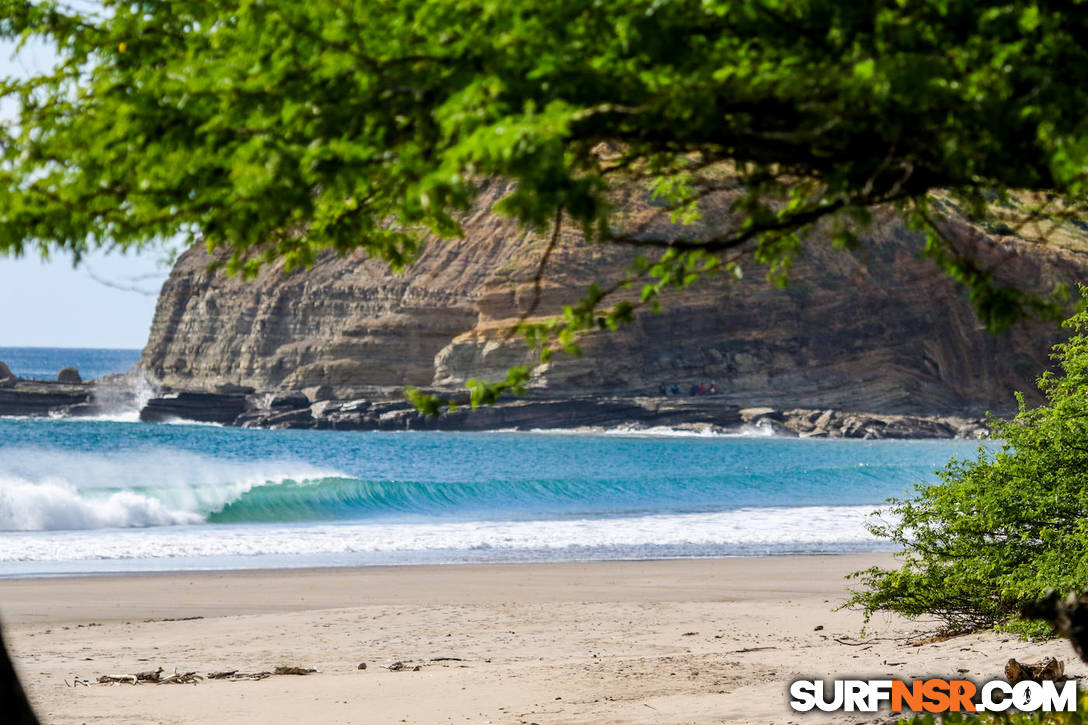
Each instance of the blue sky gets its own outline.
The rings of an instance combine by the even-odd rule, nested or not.
[[[128,255],[95,253],[89,256],[79,268],[73,269],[70,256],[56,255],[45,263],[35,256],[16,259],[0,255],[0,346],[37,346],[121,348],[142,348],[147,339],[158,290],[169,271],[156,254]],[[53,55],[43,46],[30,46],[13,58],[14,45],[0,42],[0,76],[20,76],[47,69],[52,62]],[[11,119],[11,108],[0,105],[0,121]]]

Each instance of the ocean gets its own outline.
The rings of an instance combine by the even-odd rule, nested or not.
[[[859,552],[887,548],[868,534],[864,522],[889,496],[902,496],[953,456],[975,456],[978,442],[803,440],[762,436],[705,436],[668,431],[401,433],[239,429],[207,425],[139,423],[133,410],[97,419],[0,418],[0,577],[123,572],[394,564],[648,559]]]
[[[0,362],[6,363],[14,375],[23,378],[41,380],[55,380],[60,369],[67,366],[73,366],[78,369],[83,379],[89,380],[113,373],[124,373],[131,369],[140,359],[141,351],[137,349],[52,348],[44,347],[0,347]]]

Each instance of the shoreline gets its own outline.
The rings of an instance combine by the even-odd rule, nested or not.
[[[976,439],[989,435],[988,421],[970,412],[918,413],[861,411],[803,406],[787,410],[754,406],[724,394],[690,396],[637,394],[625,395],[597,394],[544,395],[536,393],[470,409],[460,392],[444,391],[461,405],[434,417],[421,413],[405,398],[385,390],[380,397],[351,399],[312,399],[299,392],[259,394],[251,390],[228,392],[158,390],[139,374],[128,374],[75,383],[8,378],[0,381],[0,416],[53,417],[85,419],[122,414],[150,423],[195,422],[242,428],[360,431],[547,431],[610,430],[653,431],[670,430],[697,435],[775,435],[783,437],[869,439]]]
[[[835,609],[847,593],[843,574],[891,561],[890,555],[853,555],[588,563],[370,567],[364,568],[157,574],[0,581],[0,613],[13,657],[42,722],[64,725],[86,723],[185,725],[212,722],[285,724],[482,722],[551,725],[563,723],[789,723],[809,719],[788,710],[785,688],[796,677],[863,675],[899,678],[928,674],[986,679],[1000,675],[1008,658],[1034,662],[1051,655],[1067,661],[1074,676],[1085,670],[1066,641],[1025,643],[991,632],[924,645],[915,641],[927,624],[876,616],[862,641],[860,612]],[[101,675],[139,672],[160,667],[172,672],[265,671],[284,665],[318,669],[309,676],[273,676],[257,681],[203,680],[191,685],[72,685]],[[822,717],[819,722],[856,723],[858,714]]]
[[[49,573],[0,573],[0,592],[4,582],[20,581],[117,577],[156,577],[216,575],[225,576],[317,572],[329,574],[370,570],[414,568],[432,568],[438,570],[454,568],[536,567],[623,564],[651,564],[657,562],[697,562],[731,560],[761,560],[860,557],[877,557],[894,558],[896,552],[890,548],[874,548],[869,550],[827,551],[745,554],[724,554],[718,555],[629,558],[528,560],[519,559],[494,561],[456,561],[440,562],[418,561],[348,564],[282,566],[222,567],[112,571],[108,570],[80,572],[76,571]]]
[[[242,426],[180,418],[171,418],[151,423],[140,419],[137,410],[82,415],[46,414],[0,414],[0,421],[30,421],[141,424],[157,426],[179,425],[234,430],[279,431],[351,432],[356,433],[487,435],[496,434],[556,436],[577,436],[581,435],[643,438],[728,439],[770,441],[799,441],[916,442],[961,440],[983,444],[1002,440],[988,435],[934,435],[922,434],[897,438],[873,438],[821,435],[800,435],[747,425],[729,428],[705,424],[680,424],[673,426],[651,426],[643,427],[630,423],[605,426],[581,425],[572,427],[502,428],[461,429],[455,428],[342,429],[330,428],[286,428],[255,426]]]
[[[270,587],[303,609],[323,608],[312,599],[294,595],[291,588],[280,586],[289,580],[327,582],[332,579],[349,586],[395,583],[403,589],[372,599],[369,603],[399,601],[429,602],[470,600],[503,601],[509,582],[519,581],[514,590],[533,597],[561,601],[584,601],[586,592],[596,592],[610,598],[626,599],[632,592],[614,589],[617,581],[637,581],[649,590],[658,587],[644,579],[656,570],[667,571],[671,579],[661,584],[671,590],[683,588],[688,597],[698,592],[698,600],[716,601],[737,581],[746,581],[745,588],[734,591],[737,599],[759,598],[763,593],[790,590],[783,582],[788,579],[799,593],[831,586],[827,574],[891,562],[894,555],[884,552],[679,559],[552,562],[422,564],[183,571],[160,571],[64,575],[48,577],[0,578],[0,616],[5,623],[16,624],[32,621],[66,621],[58,613],[78,611],[82,601],[62,596],[74,590],[120,589],[141,601],[150,598],[157,604],[163,603],[152,596],[159,585],[176,586],[184,578],[186,587],[196,587],[197,595],[186,591],[186,599],[168,606],[199,609],[208,606],[200,595],[218,593],[229,582],[241,582],[246,586]],[[428,590],[427,582],[435,578],[469,579],[476,585],[471,591],[458,589],[452,599]],[[248,613],[250,608],[236,590],[223,612],[226,616]],[[345,603],[348,591],[322,591],[320,602],[335,605]],[[134,616],[130,603],[119,596],[115,613],[118,618]],[[600,585],[596,579],[598,569],[619,578],[607,585]],[[724,581],[708,584],[703,575],[715,568]],[[582,587],[546,590],[555,581]],[[765,574],[766,580],[751,582],[756,573]],[[808,574],[805,564],[816,564]],[[282,599],[272,607],[286,606]],[[251,605],[257,610],[270,605]]]

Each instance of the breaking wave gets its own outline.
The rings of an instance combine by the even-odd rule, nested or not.
[[[247,557],[342,557],[325,561],[344,563],[398,562],[397,555],[410,554],[413,561],[427,561],[429,553],[444,561],[545,560],[770,554],[865,550],[879,547],[863,526],[871,507],[846,506],[750,509],[698,514],[659,514],[629,517],[520,521],[351,522],[315,524],[302,527],[285,525],[227,526],[218,528],[181,526],[139,531],[73,531],[46,535],[41,532],[15,532],[0,537],[0,563],[111,560],[229,560],[232,567],[247,567]]]
[[[864,526],[867,517],[886,497],[900,495],[953,453],[970,454],[978,448],[974,442],[801,441],[759,436],[705,437],[698,431],[653,430],[604,435],[567,432],[563,435],[266,431],[194,426],[156,426],[117,421],[0,420],[0,576],[201,568],[259,568],[294,566],[657,558],[863,551],[881,547]]]
[[[368,479],[292,460],[229,460],[171,448],[143,448],[137,451],[66,451],[37,448],[5,448],[0,459],[0,531],[46,531],[139,528],[185,525],[353,521],[428,520],[516,521],[617,518],[758,511],[775,507],[800,513],[808,501],[784,507],[781,475],[773,471],[738,470],[729,480],[680,476],[649,477],[623,476],[590,478],[578,476],[499,478],[480,475],[451,481]],[[860,487],[896,474],[896,467],[847,462],[807,468],[803,474],[808,485],[834,490],[848,477]],[[847,510],[853,502],[824,500],[827,510]]]
[[[325,478],[332,472],[293,462],[249,462],[216,460],[190,452],[168,449],[151,449],[114,455],[30,448],[5,449],[0,463],[0,531],[29,531],[141,527],[198,524],[257,487]]]

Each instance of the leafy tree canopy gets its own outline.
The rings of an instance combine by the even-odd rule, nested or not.
[[[1066,323],[1075,333],[1068,342],[1054,347],[1060,373],[1046,372],[1038,383],[1047,403],[1028,410],[1020,396],[1020,412],[1011,422],[995,422],[995,435],[1003,441],[1003,447],[993,455],[981,448],[975,460],[952,460],[940,474],[940,482],[919,486],[913,499],[893,501],[884,523],[876,523],[870,530],[900,546],[903,558],[899,569],[874,568],[858,574],[863,584],[851,601],[870,613],[883,610],[910,616],[935,618],[953,633],[1006,625],[1028,634],[1050,634],[1047,624],[1022,620],[1021,612],[1052,589],[1063,594],[1088,588],[1088,396],[1088,312],[1081,311]]]
[[[457,238],[459,213],[472,204],[480,178],[501,177],[517,183],[497,207],[531,229],[574,223],[594,241],[666,248],[618,284],[644,280],[642,303],[651,303],[664,285],[687,285],[709,270],[737,271],[735,251],[768,266],[779,282],[814,224],[824,221],[835,244],[849,248],[872,207],[892,204],[926,235],[921,250],[966,286],[984,321],[995,330],[1026,310],[1054,314],[1055,304],[1001,284],[940,233],[939,214],[926,200],[939,188],[975,217],[1019,194],[1026,221],[1079,214],[1088,176],[1088,16],[1076,2],[756,0],[318,0],[279,3],[268,0],[103,0],[100,13],[75,12],[56,0],[0,0],[0,37],[47,37],[63,58],[54,71],[30,79],[3,81],[0,94],[20,102],[19,120],[0,132],[0,253],[65,250],[77,256],[95,246],[135,248],[180,235],[229,256],[228,269],[250,273],[274,258],[291,267],[310,264],[321,250],[364,249],[397,267],[411,261],[425,233]],[[734,227],[661,239],[610,223],[609,193],[622,184],[643,184],[675,222],[697,220],[699,198],[723,187],[738,189]],[[595,290],[556,323],[525,329],[534,342],[566,333],[566,347],[580,329],[623,322],[631,306],[597,313],[607,290]]]

